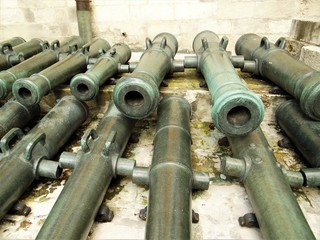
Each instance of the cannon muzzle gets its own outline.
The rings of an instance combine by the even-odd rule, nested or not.
[[[128,117],[136,119],[140,119],[148,116],[155,110],[159,103],[160,99],[159,87],[164,78],[172,69],[172,62],[178,48],[178,44],[176,39],[171,33],[159,33],[153,40],[147,39],[146,43],[147,47],[134,71],[130,74],[121,78],[117,83],[113,93],[113,99],[115,104],[119,110]]]
[[[264,113],[264,107],[261,99],[247,88],[242,82],[238,75],[235,71],[227,52],[225,51],[228,41],[225,37],[220,40],[215,33],[208,31],[202,31],[194,39],[193,44],[193,48],[198,57],[198,68],[203,74],[212,97],[212,107],[211,114],[213,122],[218,129],[223,133],[229,136],[234,136],[245,135],[256,129],[260,124],[263,119]]]

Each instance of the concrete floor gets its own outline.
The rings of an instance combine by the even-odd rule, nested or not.
[[[219,154],[231,154],[229,146],[219,146],[218,140],[225,136],[217,130],[210,128],[211,97],[208,91],[199,87],[199,82],[204,78],[193,70],[188,70],[184,73],[175,73],[167,78],[168,87],[161,87],[161,95],[176,94],[184,96],[192,106],[193,115],[191,123],[193,170],[198,171],[208,172],[211,180],[209,190],[192,192],[192,209],[199,213],[200,219],[199,224],[192,224],[192,239],[263,239],[259,229],[241,227],[238,223],[238,217],[253,211],[244,188],[241,184],[230,178],[223,175],[219,172],[220,165]],[[133,184],[130,178],[126,177],[113,180],[104,201],[115,214],[112,222],[94,224],[88,239],[144,239],[145,222],[138,218],[139,211],[147,205],[148,199],[148,189],[144,187]],[[28,216],[17,216],[7,215],[0,222],[0,239],[34,239],[63,187],[66,180],[72,171],[65,170],[60,180],[54,180],[42,179],[34,183],[33,187],[20,199],[33,209]],[[277,141],[285,137],[276,124],[274,113],[277,106],[288,96],[269,94],[272,84],[239,72],[249,88],[260,96],[265,105],[265,116],[261,126],[278,161],[290,169],[298,169],[304,166],[301,155],[293,150],[281,148],[277,145]],[[136,160],[138,166],[147,166],[151,163],[153,147],[152,143],[156,122],[156,117],[154,113],[151,117],[139,121],[134,131],[139,138],[139,143],[129,143],[123,156]],[[320,230],[318,226],[320,219],[320,201],[318,188],[301,188],[293,191],[316,237],[320,240]],[[104,86],[98,99],[89,103],[91,110],[90,120],[82,127],[63,150],[79,151],[79,140],[84,130],[89,127],[95,127],[98,123],[107,107],[112,92],[113,86]],[[45,112],[53,105],[54,99],[70,92],[65,85],[54,91],[42,101],[42,108]]]

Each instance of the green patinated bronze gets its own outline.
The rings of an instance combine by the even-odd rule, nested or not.
[[[37,117],[40,113],[40,109],[39,105],[30,106],[30,107],[25,106],[18,102],[12,99],[5,104],[0,108],[0,139],[10,130],[13,128],[21,128],[25,126],[32,120]]]
[[[157,128],[154,139],[154,149],[152,161],[149,174],[149,192],[146,231],[146,239],[191,239],[191,196],[193,175],[191,159],[191,147],[190,122],[191,108],[188,102],[182,97],[172,96],[163,99],[158,108]]]
[[[0,42],[0,54],[5,54],[10,51],[13,47],[26,42],[23,38],[19,37],[13,37],[11,38]]]
[[[111,104],[98,126],[96,131],[90,129],[86,132],[81,141],[82,150],[77,155],[79,156],[75,167],[73,171],[51,211],[37,236],[37,239],[87,239],[91,227],[93,223],[99,208],[103,201],[110,183],[115,174],[113,166],[113,161],[118,159],[122,154],[126,146],[134,126],[135,120],[127,118],[117,110],[113,103],[109,103]]]
[[[83,45],[83,41],[79,36],[74,36],[67,39],[61,43],[56,40],[52,46],[52,49],[47,49],[40,53],[19,64],[1,72],[0,73],[0,99],[6,98],[12,90],[12,86],[15,81],[21,78],[28,77],[35,73],[39,72],[44,69],[57,62],[58,62],[61,55],[65,55],[69,54],[75,50],[73,49],[79,49]]]
[[[113,92],[113,99],[115,104],[119,110],[128,117],[136,119],[140,119],[148,116],[155,110],[159,103],[160,99],[159,87],[165,76],[171,71],[173,66],[172,62],[178,48],[178,44],[176,39],[171,33],[159,33],[153,40],[147,39],[147,48],[141,57],[139,62],[133,73],[123,77],[118,81]]]
[[[9,49],[9,51],[7,51],[5,55],[0,55],[0,69],[1,71],[9,68],[20,63],[21,62],[49,48],[49,46],[48,42],[38,39],[32,39],[28,41],[27,41]]]
[[[58,162],[50,161],[47,159],[52,159],[64,145],[69,138],[86,119],[88,114],[86,106],[72,96],[68,96],[61,99],[57,105],[26,135],[24,136],[21,130],[17,128],[12,129],[2,138],[0,143],[1,151],[0,158],[1,162],[0,171],[0,179],[1,183],[0,194],[0,219],[2,218],[27,189],[36,178],[44,176],[58,178],[62,172]],[[10,141],[17,137],[21,139],[12,149],[10,145]]]
[[[279,125],[284,131],[296,147],[302,154],[310,165],[313,167],[320,167],[320,122],[314,120],[309,118],[308,116],[304,114],[299,106],[298,102],[291,100],[283,103],[277,108],[276,113],[276,118]]]
[[[193,48],[198,57],[198,68],[204,76],[206,82],[212,97],[212,109],[211,113],[212,119],[216,127],[223,133],[229,136],[245,135],[256,129],[260,124],[263,119],[264,113],[264,107],[261,99],[247,88],[242,82],[235,70],[226,50],[228,41],[225,37],[220,40],[217,35],[210,31],[202,31],[194,39],[193,44]]]
[[[131,56],[131,50],[126,44],[120,43],[114,45],[108,52],[100,57],[97,61],[86,73],[82,73],[78,74],[71,79],[70,85],[71,93],[80,100],[85,101],[91,100],[98,95],[100,86],[102,86],[106,81],[108,79],[118,72],[118,65],[121,64],[127,63]]]
[[[43,96],[47,95],[51,90],[65,82],[70,79],[75,75],[81,72],[84,72],[87,68],[88,58],[93,57],[98,57],[101,53],[101,51],[107,51],[110,47],[109,43],[102,39],[97,39],[91,43],[85,46],[81,49],[71,54],[62,60],[58,62],[38,73],[33,74],[28,78],[22,78],[14,82],[12,89],[13,94],[18,101],[23,104],[28,106],[33,105],[39,103]]]
[[[289,54],[289,52],[283,49],[285,45],[285,41],[282,37],[274,44],[270,43],[266,37],[261,37],[255,34],[245,34],[238,39],[235,48],[236,53],[239,55],[244,55],[244,58],[248,60],[257,60],[258,64],[257,73],[263,77],[275,83],[297,99],[303,112],[313,119],[320,120],[320,72],[315,70],[302,62],[295,59]]]
[[[254,212],[256,215],[262,234],[265,239],[315,239],[315,238],[294,196],[289,184],[277,163],[276,159],[262,131],[258,128],[246,136],[232,137],[228,137],[234,158],[229,159],[223,159],[221,167],[221,171],[226,174],[236,176],[244,185]]]

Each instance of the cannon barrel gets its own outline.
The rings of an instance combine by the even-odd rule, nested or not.
[[[171,96],[162,100],[158,108],[158,113],[157,128],[154,140],[154,152],[149,174],[149,193],[146,232],[146,239],[191,239],[191,195],[193,174],[192,170],[191,155],[191,141],[190,128],[189,124],[190,120],[191,108],[189,104],[183,97]]]
[[[85,43],[88,43],[92,41],[92,37],[93,33],[91,25],[91,9],[90,4],[91,0],[75,0],[76,2],[77,15],[78,29],[79,35],[84,39]]]
[[[292,142],[305,158],[308,163],[313,167],[320,167],[320,122],[310,119],[307,115],[303,113],[297,102],[293,100],[290,100],[283,103],[277,108],[276,113],[276,117],[278,124],[284,131]]]
[[[87,66],[88,57],[98,57],[102,50],[107,51],[110,47],[109,43],[102,39],[97,39],[91,43],[85,46],[81,49],[71,54],[64,59],[58,62],[38,73],[33,74],[28,78],[22,78],[15,81],[12,88],[13,94],[18,101],[23,104],[28,106],[36,104],[40,102],[43,96],[47,95],[51,90],[70,79],[75,75],[86,70]]]
[[[49,48],[49,45],[47,41],[42,41],[44,40],[34,38],[26,42],[13,47],[13,52],[15,52],[15,54],[22,54],[24,60],[29,58],[39,53],[48,48]]]
[[[284,38],[280,38],[275,44],[270,43],[266,37],[261,37],[255,34],[245,34],[237,40],[235,48],[236,54],[245,56],[243,57],[248,60],[258,60],[258,74],[276,84],[293,96],[299,101],[301,109],[311,118],[316,120],[320,120],[320,72],[315,70],[302,62],[295,59],[290,55],[288,51],[284,50],[285,42]]]
[[[149,116],[156,108],[159,103],[160,99],[159,87],[164,78],[172,69],[172,62],[178,48],[178,44],[176,39],[171,33],[159,33],[153,40],[147,39],[147,48],[141,57],[139,62],[134,71],[130,74],[121,78],[116,85],[113,92],[113,99],[115,104],[119,110],[128,117],[132,118],[139,119]]]
[[[265,239],[315,239],[311,229],[306,220],[284,175],[278,166],[274,155],[261,129],[258,128],[246,136],[228,137],[234,159],[223,159],[221,163],[221,171],[228,175],[241,177],[238,179],[243,182],[245,189],[248,194],[249,200],[256,215],[262,234]]]
[[[228,40],[223,37],[220,42],[217,35],[210,31],[202,31],[193,39],[193,48],[198,57],[198,68],[203,74],[212,97],[212,108],[211,113],[212,119],[216,127],[223,133],[230,136],[245,135],[249,133],[258,127],[263,119],[264,113],[264,107],[261,99],[247,88],[242,82],[238,75],[235,71],[227,52],[225,51]]]
[[[20,37],[13,37],[11,38],[0,42],[0,54],[6,54],[6,52],[10,51],[11,48],[18,45],[23,43],[26,42],[25,39],[24,39]]]
[[[0,109],[0,140],[10,129],[15,128],[21,128],[25,126],[32,120],[40,114],[40,109],[39,105],[34,105],[29,107],[25,106],[18,102],[12,99],[11,99],[3,105]]]
[[[49,45],[47,41],[45,41],[38,39],[32,39],[28,41],[20,44],[14,47],[9,46],[8,44],[9,51],[7,51],[5,55],[0,55],[0,70],[4,70],[9,68],[20,63],[21,62],[39,53],[48,48],[49,48]]]
[[[114,175],[112,164],[113,158],[121,156],[125,148],[134,126],[135,120],[127,118],[117,110],[113,103],[109,103],[111,104],[98,126],[96,131],[88,130],[82,139],[82,151],[80,154],[80,158],[72,173],[37,236],[37,239],[86,239],[99,208],[102,203],[109,185]]]
[[[67,39],[61,43],[59,41],[55,41],[52,46],[52,49],[48,49],[32,57],[27,60],[22,62],[19,64],[1,72],[0,73],[0,99],[5,99],[12,90],[12,86],[14,82],[18,79],[28,77],[35,73],[39,72],[42,70],[59,61],[60,55],[65,54],[69,54],[75,49],[79,48],[83,45],[83,41],[79,36],[74,36]]]
[[[74,132],[87,118],[87,109],[85,105],[73,97],[68,96],[61,99],[57,104],[28,134],[24,136],[20,129],[16,128],[8,132],[1,140],[0,145],[2,152],[0,156],[2,163],[0,169],[0,179],[1,183],[0,194],[0,220],[26,190],[36,178],[43,176],[48,176],[57,178],[61,173],[61,169],[58,162],[50,161],[54,156]],[[10,150],[10,142],[15,136],[22,139]]]
[[[131,56],[131,50],[126,44],[120,43],[114,45],[108,52],[100,57],[97,61],[86,73],[82,73],[78,74],[71,79],[70,85],[71,93],[80,100],[85,101],[91,100],[98,95],[100,86],[104,84],[107,79],[111,77],[118,72],[118,65],[121,64],[127,63]]]

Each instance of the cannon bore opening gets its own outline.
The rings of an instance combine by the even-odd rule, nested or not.
[[[77,85],[77,91],[81,94],[85,94],[89,92],[89,87],[85,84],[81,83]]]
[[[142,94],[137,91],[129,91],[125,96],[125,100],[126,104],[127,104],[131,106],[139,106],[143,104],[144,104],[144,98]]]
[[[32,95],[31,91],[29,89],[22,87],[24,88],[20,88],[18,91],[18,95],[23,99],[29,99]]]
[[[248,123],[249,122],[251,118],[251,114],[248,108],[242,106],[238,106],[233,108],[228,112],[227,117],[227,121],[232,125],[235,127],[241,127]]]

